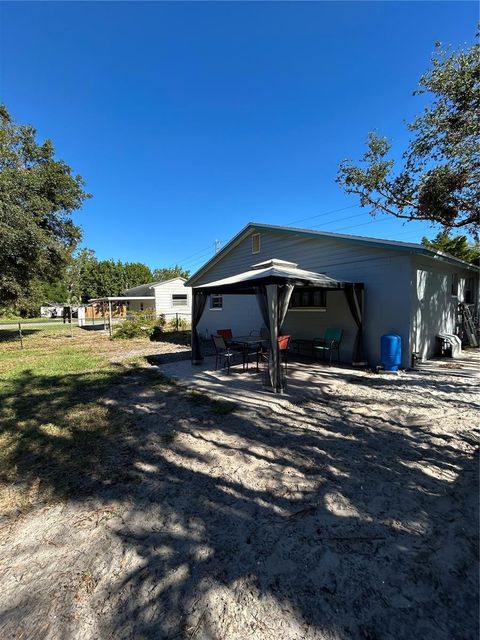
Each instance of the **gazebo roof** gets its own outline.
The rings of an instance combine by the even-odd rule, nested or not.
[[[193,290],[197,292],[214,293],[222,293],[251,294],[256,292],[256,288],[262,285],[273,284],[294,284],[295,286],[312,287],[327,290],[333,290],[344,289],[349,284],[359,288],[364,286],[360,283],[341,281],[331,278],[324,274],[309,271],[299,268],[297,264],[274,258],[252,266],[250,270],[233,276],[194,287]]]

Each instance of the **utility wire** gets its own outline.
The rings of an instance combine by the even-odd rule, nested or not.
[[[320,217],[322,217],[329,214],[339,212],[357,207],[359,206],[357,205],[351,205],[344,207],[340,208],[331,210],[305,218],[300,219],[289,222],[286,224],[288,225],[297,223],[302,222]]]

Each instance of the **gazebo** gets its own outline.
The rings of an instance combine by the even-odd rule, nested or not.
[[[343,290],[351,313],[357,327],[352,364],[357,365],[365,364],[363,350],[363,283],[348,282],[336,280],[325,275],[300,269],[297,264],[277,259],[272,259],[252,266],[250,270],[230,277],[193,287],[192,324],[192,364],[200,364],[203,360],[197,327],[203,313],[209,294],[255,295],[266,327],[269,331],[271,346],[271,356],[269,360],[269,377],[274,392],[284,393],[278,341],[294,287],[312,290]]]

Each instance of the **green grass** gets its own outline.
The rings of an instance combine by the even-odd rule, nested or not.
[[[178,436],[178,432],[174,430],[170,431],[169,431],[162,434],[162,439],[165,444],[171,444],[175,441]]]
[[[23,326],[24,324],[39,323],[51,323],[55,322],[63,324],[63,318],[59,317],[55,318],[44,318],[46,317],[28,318],[14,317],[12,318],[4,318],[0,319],[0,326],[6,324],[17,324],[20,322]]]
[[[4,341],[0,347],[0,509],[7,513],[24,512],[41,500],[48,500],[57,497],[76,497],[113,481],[127,481],[121,461],[125,451],[116,439],[128,423],[128,415],[115,406],[104,402],[103,395],[123,381],[127,368],[111,364],[107,356],[109,343],[107,338],[78,332],[72,340],[63,327],[46,327],[25,336],[25,347],[22,351],[16,341]]]

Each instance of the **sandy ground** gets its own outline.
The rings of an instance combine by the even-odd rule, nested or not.
[[[2,524],[0,554],[0,637],[16,639],[114,639],[281,640],[400,639],[471,640],[478,638],[478,495],[477,472],[478,377],[439,366],[429,371],[386,376],[319,367],[291,366],[289,395],[276,398],[261,388],[261,373],[212,373],[207,367],[194,375],[184,362],[165,366],[165,372],[185,378],[174,390],[148,388],[140,376],[132,376],[100,400],[133,416],[135,427],[115,445],[125,481],[101,484],[93,495],[50,504]],[[212,397],[224,396],[237,403],[236,411],[223,416],[212,403],[192,401],[183,385],[202,389]],[[475,371],[475,353],[465,355],[469,370]]]

